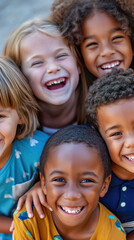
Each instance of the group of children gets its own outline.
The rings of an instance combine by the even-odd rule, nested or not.
[[[15,226],[14,235],[14,240],[31,239],[55,239],[74,240],[125,239],[130,240],[134,239],[133,192],[134,171],[133,166],[134,156],[133,135],[134,122],[133,115],[134,93],[134,63],[133,59],[134,43],[133,15],[116,0],[55,0],[51,10],[50,19],[37,19],[25,22],[10,34],[4,47],[0,61],[0,107],[1,111],[0,126],[1,143],[0,166],[1,185],[0,192],[0,240],[12,239],[10,228],[14,211],[14,222]],[[25,206],[19,211],[25,200]],[[16,212],[17,202],[20,197]],[[31,188],[35,182],[37,184]]]

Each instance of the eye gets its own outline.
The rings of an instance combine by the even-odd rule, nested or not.
[[[68,53],[61,53],[57,55],[56,58],[59,59],[64,58],[68,56]]]
[[[112,41],[114,41],[114,42],[122,40],[124,37],[123,35],[118,35],[114,37],[113,36]]]
[[[87,184],[96,182],[93,180],[95,179],[84,178],[86,179],[82,179],[80,182],[83,184]]]
[[[98,43],[96,42],[92,42],[87,44],[86,43],[86,48],[92,48],[90,49],[97,47],[98,45]]]
[[[31,66],[38,66],[42,64],[44,62],[42,61],[36,61],[32,63]]]
[[[58,177],[56,178],[55,178],[51,181],[58,183],[65,183],[66,182],[64,178]]]
[[[0,113],[0,118],[5,118],[6,116],[7,115],[1,114]]]
[[[116,137],[122,136],[122,133],[120,132],[114,132],[116,133],[113,133],[109,136],[113,137],[114,135],[115,137],[118,136]]]

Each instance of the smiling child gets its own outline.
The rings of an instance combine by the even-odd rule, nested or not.
[[[45,219],[40,219],[35,208],[33,206],[34,217],[29,219],[25,207],[19,212],[14,213],[15,232],[14,234],[15,240],[27,239],[45,240],[60,239],[73,240],[77,239],[82,240],[96,240],[107,239],[122,240],[126,239],[125,233],[119,221],[111,212],[98,202],[100,197],[104,196],[108,189],[111,177],[111,163],[105,143],[99,134],[94,130],[86,126],[70,126],[60,130],[49,138],[42,153],[40,164],[40,174],[42,190],[46,196],[47,201],[53,211],[51,212],[44,207]]]

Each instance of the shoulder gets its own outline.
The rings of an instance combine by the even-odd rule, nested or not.
[[[103,225],[105,233],[105,234],[109,236],[110,237],[106,239],[111,239],[112,236],[114,240],[117,239],[117,240],[120,239],[126,239],[126,235],[124,229],[121,224],[121,223],[117,217],[103,205],[100,203],[99,202],[100,210],[99,224]]]

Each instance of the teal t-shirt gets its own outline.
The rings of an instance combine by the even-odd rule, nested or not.
[[[10,157],[8,161],[5,165],[0,171],[0,215],[2,215],[12,217],[13,213],[16,208],[19,197],[23,195],[38,179],[39,175],[39,163],[41,154],[44,146],[49,136],[43,132],[37,130],[32,137],[19,140],[15,140],[13,143],[12,152]],[[11,234],[4,234],[0,233],[0,240],[3,240],[12,239],[12,238]]]

